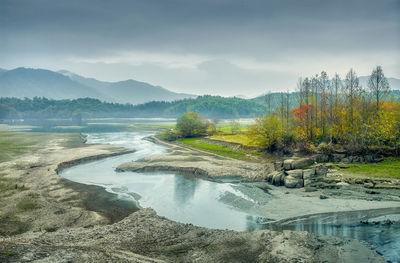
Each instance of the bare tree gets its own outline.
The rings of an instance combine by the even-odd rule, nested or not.
[[[320,100],[320,116],[321,122],[320,124],[322,128],[322,133],[324,137],[326,134],[326,118],[327,112],[326,114],[327,106],[328,95],[329,83],[329,79],[327,73],[324,71],[322,71],[318,82],[319,86]]]
[[[269,92],[265,95],[265,101],[267,106],[268,114],[269,116],[271,113],[271,98],[272,96],[271,91],[267,91]]]
[[[350,69],[346,76],[344,90],[346,94],[348,102],[349,113],[350,117],[350,123],[353,123],[354,119],[354,108],[356,99],[360,96],[362,89],[362,88],[359,84],[359,80],[357,76],[357,75],[353,69]]]
[[[384,74],[381,66],[377,66],[376,69],[373,70],[368,82],[368,87],[376,104],[376,112],[378,112],[380,108],[380,104],[383,98],[387,95],[390,90],[390,87],[388,82]]]

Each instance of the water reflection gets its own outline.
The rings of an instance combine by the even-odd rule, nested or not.
[[[80,165],[64,170],[61,175],[73,181],[89,184],[95,184],[105,186],[107,190],[123,195],[127,193],[135,193],[141,196],[139,202],[141,206],[154,208],[158,214],[178,222],[189,223],[210,228],[227,229],[242,231],[251,231],[260,229],[306,231],[319,235],[346,237],[367,241],[388,260],[395,262],[400,262],[400,224],[387,225],[383,224],[361,224],[360,221],[364,221],[370,218],[391,214],[397,214],[400,221],[400,208],[394,209],[381,209],[366,211],[357,211],[314,215],[306,217],[300,217],[271,224],[268,219],[245,213],[234,208],[230,205],[243,196],[230,183],[218,183],[191,177],[168,173],[161,174],[127,173],[116,173],[113,168],[124,162],[140,159],[151,154],[161,153],[165,151],[164,147],[142,140],[149,133],[127,133],[102,133],[90,134],[88,141],[92,143],[111,143],[116,145],[136,148],[136,152],[131,154],[119,156]]]
[[[183,176],[175,176],[174,179],[174,201],[178,203],[180,205],[184,205],[194,197],[198,183],[198,180],[194,180],[194,178],[190,178]]]
[[[322,236],[334,236],[344,238],[350,238],[365,241],[370,244],[372,248],[376,250],[384,256],[386,260],[393,262],[400,262],[400,223],[391,224],[384,220],[375,221],[371,218],[367,224],[366,220],[370,215],[364,211],[357,211],[355,212],[346,212],[326,214],[317,215],[289,220],[283,222],[268,224],[264,225],[266,229],[278,231],[288,230],[299,231],[305,231]],[[395,212],[397,217],[400,217],[399,209],[377,209],[369,213],[383,214],[391,211]]]

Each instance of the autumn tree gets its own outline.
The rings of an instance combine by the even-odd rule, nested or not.
[[[369,76],[368,84],[369,92],[370,90],[373,99],[374,99],[376,107],[376,113],[378,113],[380,108],[380,104],[381,104],[383,98],[387,95],[390,90],[389,84],[384,74],[381,66],[377,66],[372,72],[370,78]]]

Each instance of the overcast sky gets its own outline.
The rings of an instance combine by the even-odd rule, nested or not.
[[[98,1],[76,0],[0,0],[0,68],[9,69],[22,66],[55,70],[66,69],[81,75],[109,81],[116,81],[130,78],[162,86],[173,91],[198,94],[239,95],[253,96],[270,91],[294,90],[298,77],[310,76],[325,69],[332,76],[336,71],[343,76],[352,66],[359,75],[368,75],[376,65],[382,65],[386,76],[400,78],[400,0],[359,1],[345,0],[341,1],[259,0],[146,0],[136,1],[128,0]]]

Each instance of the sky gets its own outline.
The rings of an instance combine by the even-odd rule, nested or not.
[[[400,0],[337,0],[333,1],[293,0],[117,0],[110,1],[73,0],[0,0],[0,68],[9,69],[21,67],[43,68],[53,70],[65,69],[84,76],[106,81],[118,81],[130,78],[160,86],[176,92],[229,96],[238,95],[251,97],[271,91],[295,90],[298,77],[312,76],[324,70],[331,76],[337,72],[344,78],[347,71],[353,67],[359,76],[369,75],[374,67],[381,65],[386,76],[400,78]]]

